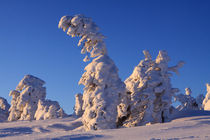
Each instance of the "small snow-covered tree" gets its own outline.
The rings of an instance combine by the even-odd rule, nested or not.
[[[130,91],[130,98],[129,115],[127,120],[122,124],[127,127],[135,126],[144,125],[148,123],[157,123],[166,121],[169,118],[172,101],[172,97],[174,93],[178,91],[178,89],[172,87],[170,81],[170,76],[172,76],[170,72],[171,71],[178,73],[178,69],[183,65],[183,62],[179,62],[178,65],[172,67],[168,67],[169,57],[166,51],[160,51],[156,59],[157,60],[152,60],[150,55],[148,51],[144,51],[145,59],[141,61],[138,66],[136,66],[131,76],[126,79],[125,82],[127,90]]]
[[[177,107],[177,108],[179,111],[184,110],[198,110],[199,108],[195,98],[191,96],[192,92],[190,88],[185,88],[185,96],[184,94],[180,94],[173,96],[175,97],[175,101],[178,101],[182,104]]]
[[[81,116],[83,115],[84,111],[82,108],[83,104],[83,98],[82,100],[83,97],[81,93],[77,94],[75,96],[75,102],[74,111],[75,115],[80,117]]]
[[[198,106],[199,111],[200,110],[203,110],[203,105],[202,107],[203,101],[205,98],[206,97],[202,94],[199,94],[196,98],[196,102]]]
[[[206,84],[207,92],[205,98],[203,101],[203,106],[204,110],[210,110],[210,84],[208,83]]]
[[[8,121],[23,120],[32,120],[34,119],[34,115],[36,111],[38,102],[40,100],[44,100],[46,96],[46,88],[42,86],[46,83],[44,81],[38,78],[31,75],[26,75],[20,82],[16,88],[17,89],[10,92],[10,96],[12,96],[11,106],[9,110],[10,112],[9,116]]]
[[[62,118],[66,116],[67,116],[63,110],[60,106],[58,102],[56,101],[46,100],[42,101],[44,100],[39,100],[37,109],[34,118],[35,116],[35,120],[44,120],[49,119]]]
[[[25,120],[32,120],[37,119],[35,120],[45,119],[49,119],[61,117],[67,116],[66,115],[62,109],[56,101],[45,100],[46,94],[46,89],[43,85],[46,83],[44,81],[34,76],[30,75],[26,75],[19,83],[15,90],[14,90],[10,92],[10,96],[12,96],[11,106],[9,110],[9,114],[8,121]]]
[[[121,98],[125,96],[125,85],[121,80],[118,75],[118,70],[113,61],[109,58],[104,41],[104,37],[99,31],[99,29],[93,21],[89,18],[85,17],[82,15],[76,15],[72,17],[70,16],[66,16],[62,17],[59,23],[59,28],[61,28],[65,31],[68,30],[67,34],[73,37],[77,36],[81,38],[79,41],[78,46],[82,46],[81,54],[85,53],[91,57],[97,57],[85,67],[85,72],[78,83],[84,85],[83,101],[83,105],[82,109],[84,112],[82,117],[82,121],[86,130],[95,130],[102,129],[117,128],[117,117],[118,115],[117,110],[117,106],[119,105]],[[85,61],[90,60],[87,55],[84,60]]]
[[[1,97],[0,98],[0,123],[2,121],[6,121],[8,118],[9,114],[9,110],[10,106],[7,101],[7,100]]]

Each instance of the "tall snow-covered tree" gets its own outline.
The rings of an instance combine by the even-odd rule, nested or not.
[[[204,110],[210,110],[210,84],[208,83],[206,84],[207,92],[205,98],[203,101],[203,106]]]
[[[1,97],[0,98],[0,122],[5,121],[8,119],[9,114],[9,110],[10,106],[7,101],[7,100]]]
[[[170,109],[172,102],[172,98],[173,94],[179,90],[175,88],[172,88],[170,80],[170,76],[172,76],[171,71],[178,73],[178,69],[183,65],[183,62],[179,62],[178,65],[171,67],[167,66],[170,59],[166,51],[160,51],[156,59],[157,60],[152,60],[152,59],[148,51],[144,51],[145,59],[141,61],[135,68],[131,76],[126,79],[125,82],[127,90],[130,91],[130,98],[129,113],[128,117],[123,124],[124,126],[129,127],[143,125],[150,123],[157,123],[166,121],[169,117],[170,113]]]
[[[117,110],[117,106],[119,105],[121,98],[125,96],[125,85],[121,80],[118,75],[118,70],[113,61],[109,58],[104,40],[104,36],[99,32],[99,29],[93,21],[89,18],[85,17],[82,15],[76,15],[74,16],[66,16],[62,17],[59,23],[59,28],[61,28],[65,31],[67,31],[67,34],[73,37],[77,36],[81,38],[80,39],[78,45],[82,47],[81,53],[83,54],[86,53],[87,55],[84,60],[85,61],[89,60],[88,54],[91,57],[96,57],[85,68],[85,72],[78,83],[84,85],[83,101],[83,105],[82,109],[84,112],[82,117],[82,121],[86,130],[93,130],[104,129],[117,128],[117,117],[118,115]]]

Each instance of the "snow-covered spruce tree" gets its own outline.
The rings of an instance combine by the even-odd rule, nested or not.
[[[203,109],[206,110],[210,110],[210,84],[208,83],[206,84],[207,92],[205,98],[203,101]]]
[[[172,97],[176,91],[178,93],[178,89],[172,87],[170,81],[170,76],[172,76],[170,72],[171,71],[178,73],[178,69],[183,65],[183,62],[179,62],[178,65],[172,67],[168,67],[169,57],[166,51],[160,51],[158,56],[155,61],[152,60],[150,55],[148,51],[144,51],[145,59],[140,62],[138,66],[136,66],[133,72],[130,77],[125,80],[126,87],[130,92],[130,98],[129,115],[127,119],[123,124],[124,126],[129,127],[143,125],[151,123],[156,123],[165,122],[169,118],[172,101]]]
[[[7,100],[1,97],[0,98],[0,122],[5,121],[8,119],[9,114],[9,110],[10,106],[7,101]]]
[[[118,75],[118,70],[113,61],[109,58],[104,41],[104,36],[98,31],[99,29],[93,21],[89,18],[85,17],[81,15],[76,15],[72,17],[70,16],[66,16],[62,17],[59,23],[59,28],[61,28],[65,31],[68,30],[67,34],[73,37],[77,36],[81,38],[77,45],[82,47],[81,53],[90,54],[90,57],[97,57],[85,67],[85,72],[78,83],[84,85],[83,101],[83,105],[82,110],[84,110],[82,117],[82,121],[86,130],[90,130],[107,129],[116,128],[117,124],[117,106],[119,105],[121,98],[125,96],[125,85],[121,80]],[[84,60],[85,61],[90,60],[87,55]]]
[[[37,105],[39,100],[44,100],[46,96],[46,88],[42,86],[46,83],[44,81],[38,78],[31,75],[26,75],[20,82],[16,88],[17,89],[10,92],[10,96],[12,96],[11,106],[9,110],[10,112],[8,119],[8,121],[23,120],[34,120],[34,116],[37,109]]]
[[[39,100],[38,102],[38,106],[34,117],[36,121],[37,120],[44,120],[49,119],[62,118],[67,116],[63,110],[60,106],[58,102],[56,101],[46,100],[42,101],[44,100]]]
[[[83,104],[83,98],[82,100],[83,97],[81,93],[79,93],[75,95],[75,100],[74,113],[76,116],[81,117],[83,115],[84,111],[82,108]]]
[[[175,97],[175,101],[178,101],[182,104],[177,107],[177,108],[179,111],[184,110],[198,110],[199,108],[195,98],[191,96],[192,92],[190,88],[185,88],[185,96],[184,94],[180,94],[173,96]]]

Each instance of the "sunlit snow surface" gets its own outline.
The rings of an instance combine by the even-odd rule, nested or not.
[[[82,125],[80,119],[76,119],[73,117],[69,117],[61,119],[46,120],[36,121],[23,121],[0,123],[0,139],[32,139],[41,140],[52,139],[57,140],[61,139],[67,140],[71,139],[72,140],[129,140],[157,140],[161,139],[168,140],[210,140],[210,112],[198,111],[194,111],[192,112],[181,113],[176,116],[174,120],[168,123],[160,124],[156,124],[147,126],[143,126],[128,128],[114,129],[94,131],[89,131],[85,132],[80,126]]]

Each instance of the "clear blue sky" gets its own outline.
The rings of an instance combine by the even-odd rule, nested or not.
[[[71,113],[74,105],[74,95],[79,92],[82,92],[82,87],[77,85],[79,80],[87,63],[81,62],[84,56],[80,54],[80,49],[76,47],[78,39],[71,38],[57,27],[59,20],[63,15],[68,15],[83,14],[92,18],[101,29],[101,31],[106,37],[107,48],[110,56],[114,61],[119,69],[119,74],[123,81],[132,73],[133,69],[143,57],[142,51],[145,49],[149,50],[154,58],[157,56],[159,50],[167,50],[171,58],[170,65],[175,65],[179,60],[183,60],[187,63],[180,71],[180,76],[175,75],[172,79],[173,87],[177,87],[183,92],[185,87],[191,87],[194,97],[199,93],[206,94],[205,83],[210,82],[210,1],[206,0],[115,0],[35,0],[1,0],[0,5],[0,96],[5,97],[10,103],[9,91],[14,89],[23,76],[27,74],[31,74],[40,78],[46,81],[47,93],[47,98],[58,101],[67,113]]]

